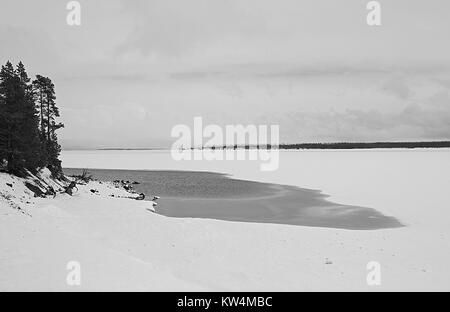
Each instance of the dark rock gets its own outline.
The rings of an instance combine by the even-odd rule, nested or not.
[[[26,182],[25,185],[28,189],[34,193],[34,197],[45,197],[45,193],[38,187],[28,182]]]
[[[12,188],[14,186],[10,183],[6,183],[6,185]]]
[[[56,191],[52,188],[54,187],[49,186],[45,193],[46,196],[56,196]]]
[[[70,195],[71,197],[73,194],[73,190],[75,189],[79,190],[78,189],[76,186],[77,183],[74,181],[73,181],[68,185],[70,186],[67,186],[64,192]]]
[[[139,196],[135,199],[138,200],[144,200],[145,199],[145,195],[146,194],[143,193],[139,194]]]

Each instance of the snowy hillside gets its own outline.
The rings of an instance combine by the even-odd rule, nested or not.
[[[33,208],[39,199],[48,198],[53,198],[61,196],[70,196],[64,192],[71,182],[77,180],[68,176],[66,181],[54,179],[48,169],[44,169],[35,175],[28,172],[29,177],[23,178],[0,172],[0,204],[3,209],[11,208],[31,216]],[[87,183],[81,181],[77,181],[74,196],[92,195],[104,197],[112,197],[121,198],[138,199],[139,195],[122,187],[122,183],[105,182],[92,180]],[[149,202],[150,211],[154,211],[152,204],[154,202]]]

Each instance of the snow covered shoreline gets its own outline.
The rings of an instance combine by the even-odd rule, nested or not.
[[[403,228],[368,231],[358,231],[266,224],[244,223],[199,219],[175,219],[148,212],[146,202],[95,195],[86,190],[73,197],[59,195],[54,199],[39,199],[27,208],[32,218],[0,203],[0,290],[114,290],[156,291],[160,290],[263,291],[348,291],[415,291],[450,290],[450,274],[448,270],[450,242],[448,196],[445,190],[449,184],[448,177],[442,173],[449,169],[448,152],[416,153],[399,154],[395,152],[381,153],[330,153],[315,153],[310,159],[308,153],[289,160],[283,158],[279,177],[270,177],[271,181],[319,188],[348,204],[360,203],[391,213],[408,225]],[[78,261],[81,266],[81,286],[68,286],[66,282],[68,261]],[[371,260],[381,264],[381,286],[369,286],[366,281],[368,271],[366,266]],[[283,171],[303,174],[282,176]],[[83,163],[85,159],[77,154],[76,160]],[[346,173],[347,179],[340,181],[341,173]],[[331,167],[330,158],[340,165]],[[365,179],[361,180],[357,174],[364,174]]]
[[[1,204],[1,230],[0,291],[26,291],[127,290],[150,291],[169,290],[308,290],[321,280],[299,279],[294,283],[292,272],[298,265],[317,256],[311,253],[307,258],[298,248],[302,246],[314,246],[313,242],[303,242],[295,237],[299,235],[305,237],[307,228],[289,227],[190,219],[173,219],[148,212],[150,202],[129,200],[118,196],[128,196],[126,192],[98,182],[92,182],[82,187],[75,196],[61,195],[54,198],[37,198],[34,203],[26,204],[25,215],[11,207]],[[67,262],[76,261],[81,265],[81,286],[66,285]],[[320,257],[316,259],[321,269],[327,271],[326,258]],[[91,188],[101,189],[100,194],[90,193]],[[325,229],[322,233],[334,233]],[[21,181],[14,181],[17,186]]]

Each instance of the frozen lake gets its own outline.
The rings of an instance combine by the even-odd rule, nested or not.
[[[247,160],[223,161],[174,161],[168,151],[125,150],[107,151],[62,151],[62,158],[64,168],[116,169],[135,170],[176,170],[213,172],[227,174],[234,178],[239,179],[294,186],[321,191],[330,196],[329,200],[339,203],[373,208],[385,214],[395,216],[409,223],[411,212],[422,215],[425,210],[434,214],[447,213],[450,197],[448,190],[450,185],[450,149],[419,149],[409,150],[398,149],[394,150],[328,150],[280,151],[279,170],[263,172],[259,170],[260,162]],[[433,218],[428,213],[427,218]],[[435,222],[445,222],[443,219]]]
[[[316,190],[303,189],[298,187],[233,179],[223,174],[195,171],[166,171],[158,170],[154,171],[132,170],[102,169],[90,169],[89,173],[97,179],[104,181],[122,180],[140,183],[133,186],[137,192],[146,194],[150,201],[153,194],[161,197],[158,201],[157,213],[172,217],[186,217],[205,218],[232,221],[285,224],[307,226],[340,228],[358,230],[393,228],[403,226],[400,222],[393,217],[384,215],[371,208],[338,204],[328,201],[325,195]],[[65,169],[65,173],[69,175],[82,174],[82,169]]]
[[[374,231],[353,231],[320,227],[277,226],[257,224],[267,236],[256,235],[264,242],[284,231],[291,233],[285,241],[293,243],[288,249],[280,245],[277,253],[283,254],[282,261],[292,265],[286,278],[290,285],[304,281],[312,289],[376,289],[367,286],[365,278],[367,262],[374,261],[380,263],[382,270],[382,284],[378,290],[443,290],[448,291],[450,278],[448,267],[450,258],[450,149],[424,149],[400,150],[386,150],[280,151],[280,169],[272,172],[260,172],[258,161],[173,161],[167,151],[63,151],[62,158],[64,167],[142,170],[180,170],[216,172],[230,174],[232,178],[276,184],[295,186],[301,188],[319,190],[324,194],[331,195],[326,199],[338,204],[372,208],[385,215],[396,217],[405,227],[381,229]],[[230,234],[222,231],[221,226],[232,226],[230,221],[224,224],[211,223],[202,235],[212,233],[227,242]],[[241,228],[240,237],[247,237],[253,224]],[[288,278],[303,266],[302,274],[292,279]],[[325,257],[331,257],[334,265],[324,265]],[[249,240],[249,247],[258,241],[253,235]],[[239,254],[246,253],[246,249],[236,248]],[[173,223],[168,219],[166,227]],[[317,280],[317,276],[323,276],[323,280]],[[253,261],[249,270],[255,266]],[[312,257],[317,262],[311,263]]]

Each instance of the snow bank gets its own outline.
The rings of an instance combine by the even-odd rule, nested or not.
[[[23,213],[29,214],[27,207],[32,207],[36,202],[36,197],[41,197],[37,195],[45,194],[49,190],[55,190],[58,195],[47,195],[48,197],[69,196],[63,192],[71,180],[77,180],[69,177],[66,182],[53,178],[49,170],[46,168],[35,174],[28,172],[28,176],[24,178],[17,177],[9,174],[0,172],[0,203],[11,208],[18,210]],[[123,188],[121,183],[105,182],[92,180],[87,183],[81,181],[77,181],[76,192],[80,196],[83,194],[89,194],[97,196],[133,199],[138,199],[140,195]],[[147,201],[148,210],[155,212],[154,207],[156,203]]]
[[[449,176],[445,174],[450,168],[448,151],[374,152],[309,152],[297,154],[282,153],[280,170],[272,174],[252,173],[246,163],[236,170],[225,162],[221,172],[235,173],[237,177],[265,180],[320,189],[345,204],[359,204],[387,212],[407,223],[407,227],[372,231],[353,231],[337,229],[219,221],[215,220],[169,218],[147,211],[149,202],[110,197],[113,185],[93,184],[80,187],[80,191],[73,196],[59,195],[54,198],[38,198],[26,207],[32,218],[6,205],[0,203],[0,290],[148,290],[302,291],[314,290],[399,291],[450,291],[450,273],[448,269],[450,244]],[[72,162],[74,167],[98,167],[102,159],[110,159],[119,168],[131,164],[139,167],[145,164],[173,169],[183,168],[192,163],[185,163],[167,167],[168,162],[157,163],[158,154],[136,152],[137,158],[130,160],[134,153],[120,153],[119,157],[107,157],[103,154],[82,157],[78,151]],[[69,286],[66,282],[68,271],[66,267],[71,260],[81,264],[81,286]],[[381,265],[381,286],[367,285],[368,263],[374,261]],[[197,169],[208,170],[217,169],[218,163],[201,166],[193,162]],[[91,188],[101,189],[101,194],[90,193]],[[1,180],[1,190],[8,189]],[[70,155],[63,155],[67,161]],[[120,154],[124,161],[120,163]]]
[[[39,197],[25,185],[31,185],[45,192],[47,187],[51,187],[59,192],[63,191],[68,182],[64,182],[53,179],[47,169],[36,175],[31,174],[26,178],[21,178],[0,172],[0,291],[27,291],[42,290],[47,291],[72,290],[66,282],[66,265],[72,258],[77,259],[87,268],[83,274],[87,278],[86,287],[81,287],[82,290],[98,290],[102,289],[117,290],[147,290],[149,281],[142,281],[142,274],[150,276],[158,276],[161,282],[157,285],[151,285],[152,289],[163,290],[165,285],[179,285],[181,291],[189,288],[181,281],[161,269],[92,241],[84,234],[76,212],[83,211],[90,215],[107,219],[109,207],[116,205],[123,206],[131,206],[148,214],[154,212],[154,202],[133,200],[140,196],[120,187],[115,183],[96,181],[79,184],[73,196],[63,193],[59,193],[55,196]],[[96,212],[101,207],[105,215],[100,217]],[[129,284],[123,285],[122,280],[128,280]],[[133,279],[140,282],[134,284]]]
[[[189,219],[163,219],[156,215],[148,227],[152,229],[151,237],[161,237],[157,250],[165,265],[175,270],[182,268],[182,276],[193,277],[208,289],[247,290],[349,290],[376,291],[401,290],[450,291],[450,272],[447,267],[450,262],[450,194],[448,190],[450,186],[450,149],[423,149],[403,150],[302,151],[280,151],[280,169],[273,172],[260,172],[258,162],[244,161],[173,161],[168,151],[71,151],[63,152],[62,157],[65,166],[75,168],[115,168],[128,169],[212,171],[231,174],[235,178],[291,185],[320,190],[335,202],[373,208],[385,214],[394,216],[407,226],[402,228],[372,231],[354,231],[275,225],[265,225]],[[366,280],[368,272],[367,263],[377,261],[381,267],[381,286],[368,286]],[[185,259],[193,259],[190,265],[182,264]],[[178,246],[174,251],[163,244]],[[146,245],[151,241],[146,237]]]

